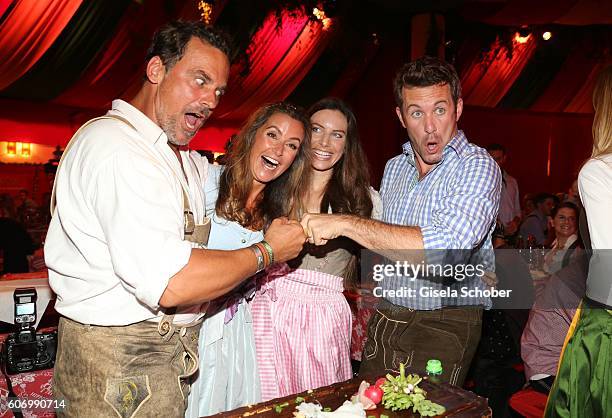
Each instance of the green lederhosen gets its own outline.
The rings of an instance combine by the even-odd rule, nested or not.
[[[612,415],[612,310],[607,310],[598,306],[588,299],[584,299],[578,313],[577,324],[572,335],[568,336],[566,345],[561,358],[557,376],[549,397],[545,415],[546,418],[591,418],[608,417]]]

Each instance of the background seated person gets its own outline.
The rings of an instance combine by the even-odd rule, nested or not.
[[[551,248],[545,255],[543,266],[543,270],[547,273],[552,274],[567,266],[570,262],[570,258],[577,255],[576,248],[582,248],[577,232],[578,209],[575,204],[569,202],[565,202],[552,210],[552,224],[555,234],[555,239],[552,244]]]
[[[580,301],[584,295],[588,264],[588,257],[584,251],[576,251],[577,255],[572,257],[568,265],[553,274],[543,288],[541,293],[537,296],[521,338],[521,356],[525,366],[525,374],[530,386],[539,391],[547,394],[552,386],[556,373],[559,359],[566,335]]]

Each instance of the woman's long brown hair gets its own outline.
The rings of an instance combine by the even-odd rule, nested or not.
[[[321,203],[320,212],[327,213],[330,207],[332,213],[338,213],[351,214],[366,217],[371,216],[373,206],[370,191],[370,179],[369,166],[361,145],[358,132],[356,117],[348,105],[343,101],[337,98],[330,97],[319,100],[306,111],[309,118],[315,113],[322,110],[336,110],[342,113],[347,121],[347,129],[345,147],[343,155],[333,168],[333,174],[326,187]],[[358,274],[357,268],[358,264],[359,245],[345,238],[339,238],[348,241],[347,248],[353,255],[343,273],[345,289],[356,289]],[[299,199],[304,200],[305,188]]]
[[[355,115],[346,103],[337,98],[323,98],[308,109],[307,114],[309,118],[315,113],[322,110],[335,110],[341,112],[347,120],[347,129],[345,149],[343,155],[333,168],[333,174],[326,188],[320,207],[321,213],[327,213],[330,206],[333,213],[342,213],[370,217],[372,210],[372,202],[370,194],[370,179],[369,166],[360,142]]]

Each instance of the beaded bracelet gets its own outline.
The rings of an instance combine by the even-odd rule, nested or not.
[[[267,241],[263,240],[260,243],[263,245],[269,257],[270,264],[274,264],[274,257],[273,250],[271,246]]]

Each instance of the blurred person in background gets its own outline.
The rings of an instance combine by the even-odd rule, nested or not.
[[[498,218],[504,228],[504,234],[510,236],[516,233],[520,224],[521,216],[521,211],[519,193],[519,188],[516,179],[509,174],[506,169],[507,155],[505,148],[499,144],[492,144],[487,147],[487,150],[492,157],[499,165],[502,173],[502,190],[500,198],[500,205]]]
[[[556,198],[554,195],[547,193],[540,193],[534,197],[534,201],[535,209],[524,218],[521,224],[519,233],[526,241],[532,236],[537,246],[544,246],[548,244],[549,236],[549,220],[552,212],[555,206]]]
[[[29,271],[29,266],[28,255],[32,254],[34,250],[34,244],[32,239],[23,225],[14,218],[15,212],[13,200],[9,194],[0,194],[0,250],[3,260],[2,268],[0,268],[0,275],[7,273],[21,273]]]

